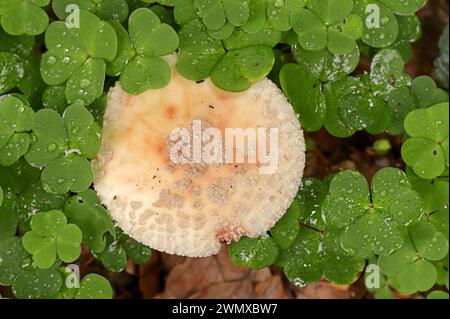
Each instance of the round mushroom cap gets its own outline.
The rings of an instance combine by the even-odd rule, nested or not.
[[[134,239],[157,250],[172,254],[193,257],[204,257],[219,253],[223,242],[229,243],[238,240],[241,236],[256,237],[266,233],[284,214],[294,200],[301,182],[305,164],[305,142],[298,118],[289,102],[275,84],[266,78],[243,93],[223,92],[209,80],[198,83],[185,79],[173,69],[172,79],[166,87],[156,90],[148,90],[138,95],[129,95],[117,84],[109,93],[104,121],[102,146],[99,155],[93,163],[96,174],[94,185],[100,199],[121,229]],[[175,145],[190,145],[194,151],[182,154],[181,158],[189,158],[190,162],[174,161],[171,155]],[[202,157],[200,163],[193,155],[200,139],[202,147],[200,154],[214,154],[216,159],[222,158],[223,162],[209,163]],[[245,143],[239,146],[238,139],[226,138],[231,136],[230,129],[243,129]],[[188,140],[173,139],[176,129],[191,133]],[[270,163],[258,154],[268,154],[276,149],[278,153]],[[205,148],[214,141],[223,141],[222,148]],[[266,143],[260,143],[258,132],[266,132]],[[238,151],[244,150],[244,161],[236,159]],[[204,133],[211,129],[221,135],[208,135]],[[201,123],[201,131],[194,129],[195,123]],[[179,150],[172,154],[181,155]]]

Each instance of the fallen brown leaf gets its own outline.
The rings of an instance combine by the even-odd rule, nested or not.
[[[216,256],[199,259],[193,258],[177,259],[178,265],[173,258],[163,255],[162,260],[162,269],[169,269],[166,279],[164,290],[154,297],[158,298],[180,299],[187,298],[211,299],[226,298],[286,298],[287,295],[283,280],[280,274],[273,274],[269,268],[261,270],[252,270],[235,265],[228,257],[226,249],[224,249]],[[164,265],[164,261],[169,261],[169,265]]]

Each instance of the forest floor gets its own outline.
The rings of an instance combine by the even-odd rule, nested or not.
[[[136,266],[130,262],[124,272],[118,274],[106,273],[116,290],[116,298],[320,298],[346,299],[353,298],[372,298],[371,294],[366,290],[362,278],[350,286],[341,286],[322,281],[299,289],[290,284],[279,269],[271,268],[255,271],[234,265],[227,256],[226,246],[218,256],[200,259],[172,256],[154,251],[151,259],[146,265]],[[393,137],[386,135],[373,136],[363,133],[359,133],[348,139],[339,139],[331,136],[324,130],[306,135],[309,146],[305,176],[310,177],[322,178],[343,169],[358,169],[370,180],[379,169],[389,166],[404,168],[400,153],[402,137]],[[407,66],[408,73],[414,77],[421,75],[432,75],[434,69],[433,62],[439,53],[438,46],[439,37],[448,21],[448,0],[429,0],[428,4],[418,13],[423,25],[423,37],[414,46],[414,56]],[[383,156],[378,156],[372,148],[373,142],[382,138],[389,138],[393,149]],[[91,256],[86,252],[83,266],[84,270],[104,272]],[[400,298],[422,298],[422,295],[408,296],[396,295]],[[364,70],[369,65],[363,61],[359,69]]]
[[[361,279],[349,286],[339,286],[323,281],[299,289],[289,283],[280,269],[270,268],[257,271],[251,270],[234,265],[227,256],[226,246],[219,255],[207,258],[199,259],[172,256],[154,251],[151,259],[146,265],[138,266],[130,262],[124,271],[120,273],[107,272],[86,249],[80,259],[81,273],[97,272],[107,276],[116,291],[116,298],[283,298],[330,298],[337,299],[360,298],[372,298],[371,294],[367,292]],[[389,166],[405,168],[400,155],[401,137],[391,137],[387,135],[373,136],[363,133],[359,133],[349,139],[339,139],[331,136],[324,130],[306,135],[309,147],[305,177],[322,178],[343,169],[358,169],[370,180],[379,169]],[[423,35],[421,40],[414,45],[414,56],[406,68],[412,76],[433,75],[433,62],[438,54],[438,40],[448,20],[448,0],[429,0],[428,5],[421,10],[419,16],[423,24]],[[372,148],[373,142],[381,138],[389,138],[393,147],[389,153],[379,157]],[[359,69],[363,70],[367,68],[368,63],[363,61]],[[397,296],[401,298],[411,298],[410,296]],[[412,298],[420,298],[423,296],[417,295]]]

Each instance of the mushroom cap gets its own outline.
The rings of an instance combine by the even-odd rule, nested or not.
[[[118,226],[132,238],[159,251],[188,257],[204,257],[219,253],[223,242],[237,241],[241,236],[256,237],[266,233],[284,214],[294,200],[301,182],[305,164],[305,142],[298,118],[289,102],[275,84],[266,78],[243,93],[223,92],[209,80],[198,83],[186,79],[173,70],[172,79],[165,88],[154,90],[148,90],[138,95],[128,95],[118,84],[110,90],[104,121],[102,146],[99,155],[93,163],[96,174],[94,185],[100,199],[107,208]],[[171,162],[168,139],[174,128],[190,128],[195,119],[219,129],[225,137],[225,128],[278,128],[278,168],[271,174],[261,174],[259,163],[221,164],[176,164]]]

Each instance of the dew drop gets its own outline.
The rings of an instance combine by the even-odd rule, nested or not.
[[[80,82],[80,87],[84,89],[85,89],[90,86],[91,82],[90,80],[86,79],[82,79]]]
[[[56,58],[53,56],[49,56],[47,60],[47,63],[50,65],[54,65],[56,62]]]
[[[62,59],[63,64],[69,64],[71,60],[70,61],[70,57],[66,56]]]
[[[283,0],[275,0],[274,4],[276,8],[281,8],[285,5],[285,1]]]
[[[52,143],[48,145],[48,151],[52,152],[56,150],[57,146],[55,143]]]

